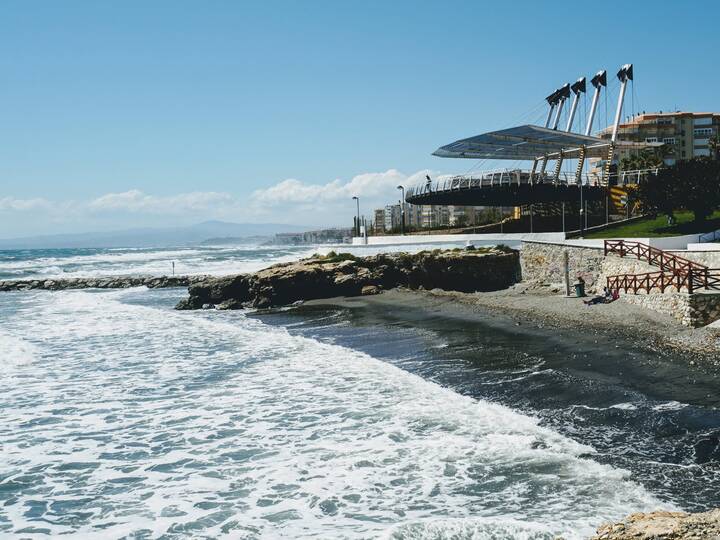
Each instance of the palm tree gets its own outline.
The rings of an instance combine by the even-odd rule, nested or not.
[[[720,133],[719,133],[709,139],[708,143],[710,150],[711,157],[716,160],[720,160]]]
[[[620,171],[652,169],[664,167],[663,155],[671,155],[675,151],[670,147],[664,146],[661,147],[664,151],[662,155],[659,149],[655,149],[647,148],[639,151],[637,154],[628,156],[622,159],[620,163]]]

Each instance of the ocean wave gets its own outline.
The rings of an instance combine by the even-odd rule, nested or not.
[[[269,537],[433,538],[445,530],[478,531],[474,537],[483,538],[484,531],[514,531],[519,535],[563,534],[570,539],[589,534],[599,522],[663,505],[622,471],[592,460],[593,450],[540,425],[538,419],[499,405],[467,397],[360,352],[298,336],[246,317],[240,312],[176,312],[122,302],[139,291],[65,292],[33,296],[24,316],[7,321],[14,336],[42,336],[43,370],[26,374],[21,387],[0,379],[0,437],[4,442],[0,476],[14,486],[13,502],[3,508],[14,532],[31,526],[47,530],[50,536],[69,533],[98,538],[134,535]]]
[[[39,354],[37,347],[31,343],[27,341],[0,331],[0,366],[9,367],[15,367],[30,364],[35,361]]]

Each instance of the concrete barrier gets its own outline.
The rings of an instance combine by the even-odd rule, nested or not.
[[[352,246],[360,246],[364,245],[381,246],[423,244],[464,244],[468,242],[487,243],[515,243],[525,241],[563,242],[565,238],[565,234],[561,232],[556,233],[497,233],[475,234],[417,235],[371,236],[366,238],[360,237],[353,237]]]

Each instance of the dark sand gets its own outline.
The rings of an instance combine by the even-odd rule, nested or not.
[[[538,329],[540,334],[550,335],[562,330],[571,332],[564,337],[571,340],[591,340],[613,348],[618,342],[629,343],[659,354],[671,354],[693,365],[699,364],[720,370],[720,328],[707,328],[694,329],[683,326],[672,317],[624,302],[622,298],[612,303],[586,306],[581,298],[567,297],[544,288],[531,288],[523,283],[502,291],[475,293],[448,292],[437,289],[430,291],[391,290],[379,295],[356,298],[340,298],[310,301],[308,305],[328,304],[347,307],[373,305],[378,307],[403,306],[408,310],[417,310],[466,319],[470,317],[492,318],[499,324]]]

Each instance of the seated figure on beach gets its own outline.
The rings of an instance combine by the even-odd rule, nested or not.
[[[598,295],[589,300],[584,301],[585,305],[593,305],[601,303],[610,303],[616,299],[615,295],[612,293],[608,287],[604,287],[603,293],[602,295]]]

